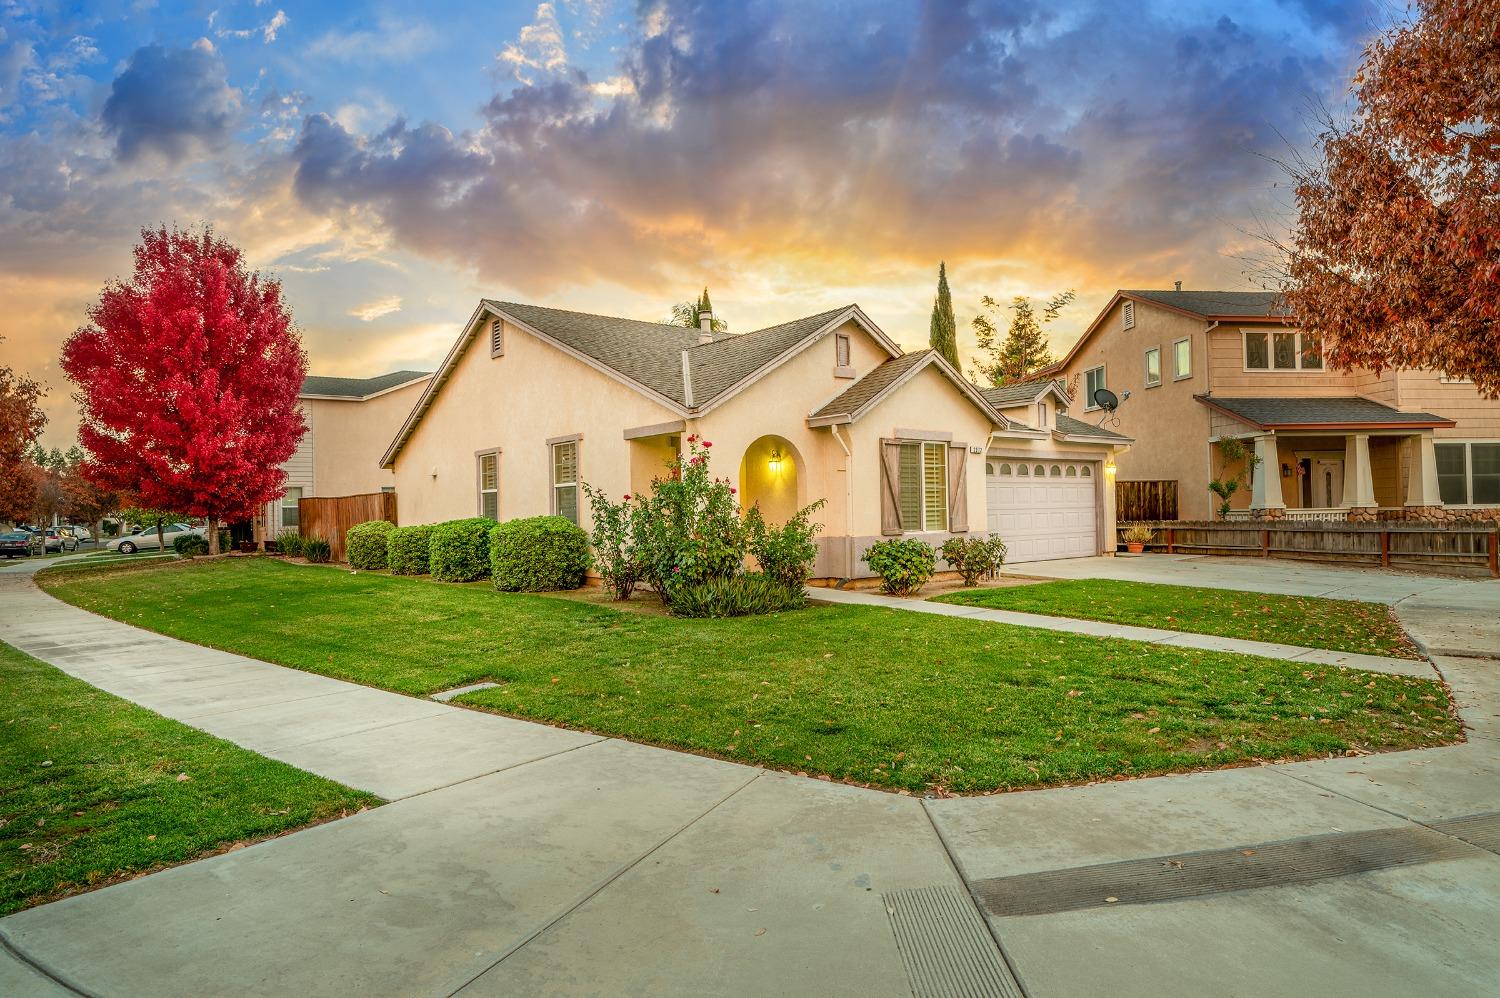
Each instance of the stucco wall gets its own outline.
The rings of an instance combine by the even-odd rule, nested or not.
[[[321,496],[341,496],[376,492],[396,484],[394,473],[380,467],[380,460],[427,384],[424,380],[365,401],[351,400],[305,399],[302,403],[311,427],[309,435],[312,439],[312,489],[306,494]]]

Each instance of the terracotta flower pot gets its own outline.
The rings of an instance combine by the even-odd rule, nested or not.
[[[1144,550],[1144,542],[1126,542],[1127,552],[1133,554],[1141,554]]]

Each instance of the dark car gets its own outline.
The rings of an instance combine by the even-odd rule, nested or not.
[[[7,559],[18,557],[27,557],[44,553],[44,543],[41,535],[27,530],[16,530],[0,534],[0,553]]]
[[[60,553],[69,550],[77,550],[79,543],[75,538],[70,535],[62,533],[59,529],[50,527],[45,530],[44,544],[46,552],[56,551]]]

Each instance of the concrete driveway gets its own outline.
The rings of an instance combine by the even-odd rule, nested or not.
[[[917,800],[464,711],[210,652],[95,617],[46,598],[21,573],[0,571],[0,638],[95,684],[269,754],[400,800],[364,814],[1,919],[0,994],[197,995],[283,994],[1084,995],[1473,995],[1493,992],[1500,977],[1500,669],[1483,623],[1500,619],[1500,585],[1420,580],[1396,610],[1419,598],[1414,626],[1426,644],[1467,654],[1436,657],[1474,729],[1469,743],[1449,748],[965,799]],[[1357,587],[1347,575],[1300,580],[1325,592]]]

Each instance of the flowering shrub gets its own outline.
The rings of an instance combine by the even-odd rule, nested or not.
[[[670,475],[654,480],[650,497],[637,497],[632,516],[632,542],[639,560],[641,576],[652,585],[670,608],[674,591],[680,587],[738,575],[742,571],[746,547],[746,533],[733,489],[726,478],[714,478],[709,471],[709,449],[713,444],[688,435],[689,456],[672,464]]]
[[[998,536],[984,537],[952,537],[942,545],[940,552],[945,561],[962,576],[965,585],[974,586],[981,576],[995,574],[1003,564],[1007,547]]]
[[[871,545],[860,558],[882,579],[882,590],[893,595],[904,596],[916,593],[931,577],[935,569],[936,551],[931,545],[921,540],[904,538],[881,541]]]
[[[592,528],[589,537],[591,549],[591,563],[617,601],[628,600],[642,575],[634,542],[632,497],[628,494],[618,503],[611,501],[607,494],[585,483],[582,487],[590,505]]]
[[[809,578],[817,553],[815,537],[823,526],[810,520],[811,515],[825,504],[821,499],[798,511],[783,525],[774,528],[766,523],[757,504],[745,514],[748,550],[756,559],[765,575],[787,587],[800,592]]]

